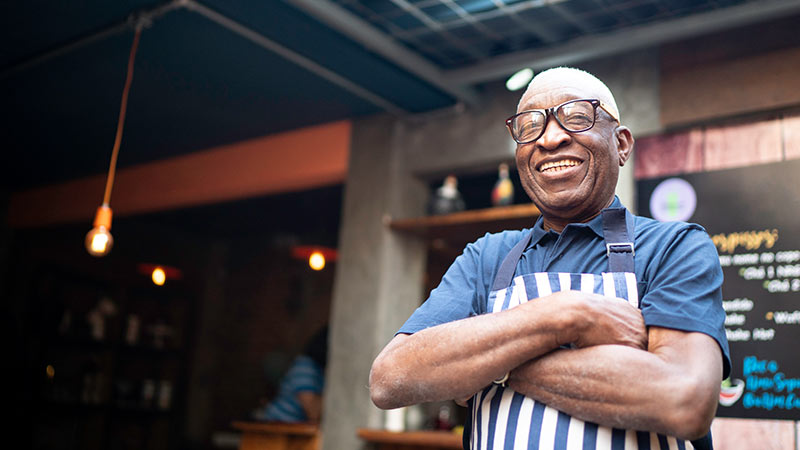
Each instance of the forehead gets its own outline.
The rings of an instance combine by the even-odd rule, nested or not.
[[[595,98],[601,99],[597,92],[593,92],[592,90],[585,87],[572,85],[565,83],[550,81],[544,81],[531,86],[523,95],[519,104],[518,111],[533,109],[549,108],[570,100],[576,99]]]

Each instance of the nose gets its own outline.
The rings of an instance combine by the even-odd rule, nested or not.
[[[556,119],[554,115],[550,114],[545,125],[545,129],[542,135],[536,141],[536,146],[541,148],[544,150],[554,150],[570,142],[572,137],[570,133],[563,129]]]

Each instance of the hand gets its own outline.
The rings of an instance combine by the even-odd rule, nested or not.
[[[579,338],[574,342],[579,348],[598,345],[621,345],[639,349],[646,350],[648,345],[648,334],[641,311],[623,299],[598,296],[598,299],[590,299],[587,303],[589,307],[589,317],[587,317],[587,326],[584,331],[579,334]]]
[[[598,294],[584,293],[577,291],[565,291],[553,294],[561,302],[569,302],[580,316],[576,319],[576,326],[571,335],[569,342],[580,348],[599,345],[621,345],[639,349],[647,349],[648,339],[643,317],[639,309],[631,305],[625,299],[608,297]]]

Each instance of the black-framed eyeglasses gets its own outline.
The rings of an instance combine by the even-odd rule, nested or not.
[[[558,123],[564,130],[574,133],[583,132],[592,128],[596,121],[596,111],[599,106],[616,121],[620,122],[613,109],[600,100],[594,99],[575,99],[550,108],[529,110],[523,111],[508,118],[506,124],[514,140],[520,144],[527,144],[535,141],[544,133],[549,115],[553,114]]]

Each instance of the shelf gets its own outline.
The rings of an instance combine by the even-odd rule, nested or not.
[[[395,432],[383,430],[367,429],[362,428],[357,431],[358,436],[365,441],[388,448],[418,448],[422,449],[426,448],[431,449],[462,449],[462,434],[445,431],[427,431]]]
[[[171,290],[150,291],[139,275],[134,279],[114,278],[112,274],[82,272],[70,266],[52,263],[45,266],[33,279],[46,281],[50,287],[46,296],[36,297],[35,307],[47,312],[39,320],[44,333],[35,341],[38,366],[53,365],[56,374],[54,378],[38,377],[38,396],[31,407],[42,411],[33,423],[33,429],[57,440],[68,442],[71,448],[109,448],[111,442],[126,442],[133,434],[146,441],[148,448],[178,448],[184,412],[185,389],[187,376],[187,352],[192,323],[191,305],[192,293],[184,286],[174,285]],[[88,314],[104,296],[113,301],[114,314],[105,313],[104,339],[96,340],[91,335]],[[140,318],[138,340],[134,345],[127,344],[128,317],[134,314]],[[155,385],[151,400],[145,402],[143,398],[143,381],[150,379]],[[159,408],[159,398],[167,394],[164,382],[169,382],[169,408]],[[97,403],[82,402],[84,391],[103,401]],[[164,346],[156,346],[156,337],[163,337]],[[66,323],[64,318],[68,312],[71,320]],[[88,432],[77,432],[73,430],[92,430]]]
[[[534,204],[520,204],[507,206],[465,211],[449,214],[403,219],[389,220],[389,226],[395,230],[412,234],[427,239],[443,239],[449,243],[462,244],[473,241],[487,232],[496,232],[508,229],[517,229],[531,227],[540,213]]]
[[[239,450],[285,449],[302,450],[319,450],[321,446],[321,433],[317,425],[306,423],[246,422],[237,422],[232,423],[232,427],[242,432]]]
[[[319,426],[314,424],[306,423],[263,422],[256,422],[234,421],[232,424],[233,428],[245,432],[292,435],[314,436],[319,433]]]

